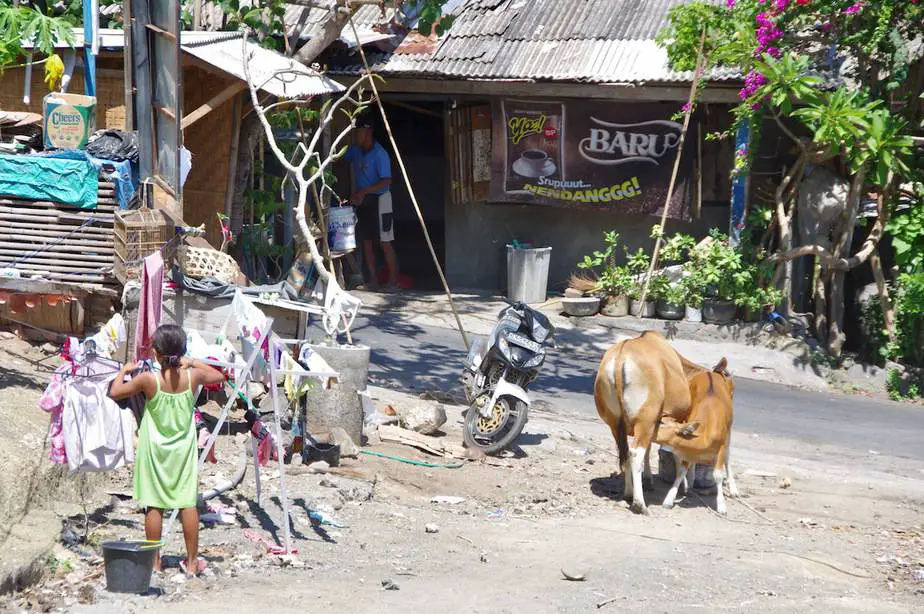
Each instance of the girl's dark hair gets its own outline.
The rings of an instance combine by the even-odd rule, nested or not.
[[[152,340],[152,346],[163,359],[163,368],[176,368],[180,366],[180,362],[182,358],[186,353],[186,333],[182,328],[176,325],[169,324],[158,327],[154,333]]]

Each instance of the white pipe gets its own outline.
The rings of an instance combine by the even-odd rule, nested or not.
[[[31,52],[26,54],[26,59],[24,85],[23,102],[26,106],[30,104],[31,96],[30,97],[31,92],[32,70],[33,55]]]
[[[91,54],[98,57],[100,46],[99,8],[99,0],[91,0],[91,8],[92,14],[91,16],[92,32],[93,39],[91,43]]]
[[[74,69],[76,64],[76,53],[72,48],[64,52],[64,74],[62,77],[60,90],[62,93],[66,93],[70,82],[72,78]]]

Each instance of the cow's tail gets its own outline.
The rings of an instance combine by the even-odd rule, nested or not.
[[[628,433],[628,426],[626,420],[626,408],[622,392],[625,384],[624,371],[625,362],[623,356],[625,341],[620,344],[614,357],[614,373],[612,394],[618,404],[620,411],[617,426],[618,435],[616,440],[620,466],[629,462]]]

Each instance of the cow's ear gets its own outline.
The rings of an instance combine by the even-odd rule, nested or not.
[[[712,370],[717,373],[724,374],[726,371],[728,364],[727,358],[723,357],[719,362]]]

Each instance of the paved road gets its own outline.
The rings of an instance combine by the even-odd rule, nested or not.
[[[833,445],[865,453],[869,450],[901,458],[924,460],[924,411],[913,406],[840,395],[809,392],[767,383],[739,378],[736,383],[735,423],[738,430],[814,443]],[[376,385],[408,389],[458,391],[457,380],[465,354],[459,332],[450,329],[410,324],[394,313],[382,313],[371,318],[358,317],[353,329],[354,341],[374,347],[370,374]],[[593,377],[602,353],[581,340],[580,333],[575,336],[561,335],[561,348],[551,356],[531,391],[537,406],[564,415],[595,416],[592,394]]]

